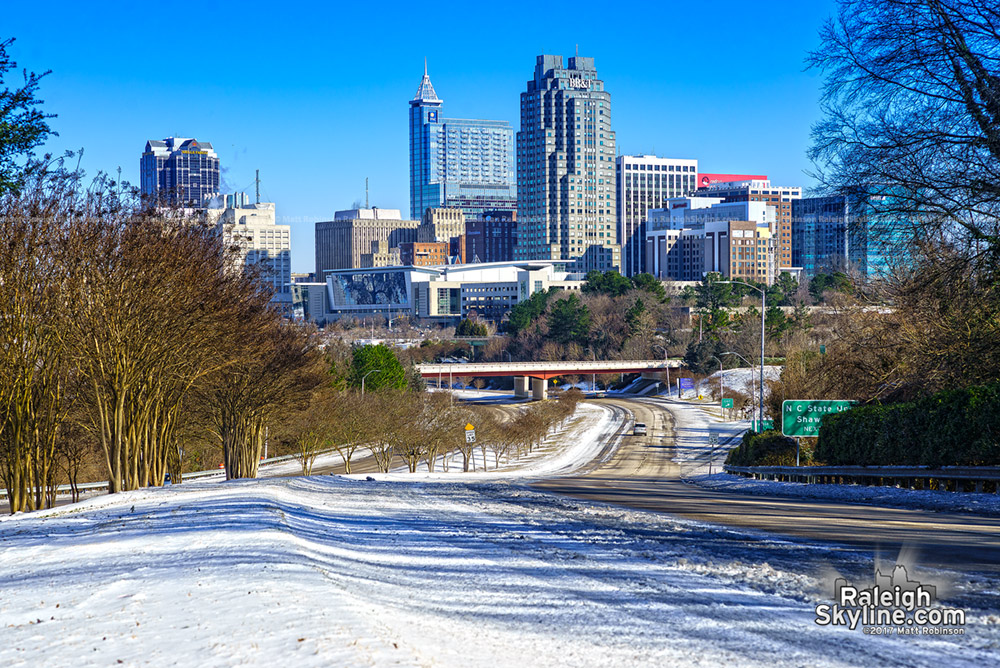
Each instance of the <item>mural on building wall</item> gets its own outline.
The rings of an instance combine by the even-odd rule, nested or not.
[[[334,307],[354,306],[383,305],[398,307],[407,307],[409,302],[406,285],[406,277],[404,272],[363,272],[348,274],[333,274],[333,289]]]

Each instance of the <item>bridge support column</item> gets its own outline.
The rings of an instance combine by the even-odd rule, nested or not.
[[[529,395],[529,378],[522,376],[514,376],[514,396],[518,398],[527,398]]]
[[[547,379],[531,378],[532,396],[533,400],[543,400],[547,399]]]

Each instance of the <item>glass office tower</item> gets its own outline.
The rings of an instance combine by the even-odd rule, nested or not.
[[[425,72],[416,94],[409,104],[410,168],[410,188],[411,218],[420,219],[427,208],[461,208],[467,220],[479,218],[485,211],[498,210],[514,211],[516,207],[516,186],[514,172],[514,140],[512,127],[505,121],[462,119],[447,119],[443,117],[443,101],[438,98],[424,66]]]
[[[220,194],[220,163],[211,143],[189,138],[178,138],[170,137],[163,140],[148,140],[141,158],[140,167],[140,190],[142,195],[161,204],[204,207],[207,199]]]
[[[611,129],[610,95],[597,75],[593,58],[572,57],[564,68],[562,56],[540,55],[537,59],[533,78],[521,96],[521,126],[517,136],[518,235],[516,259],[565,261],[572,271],[607,270],[620,268],[616,205],[615,133]]]

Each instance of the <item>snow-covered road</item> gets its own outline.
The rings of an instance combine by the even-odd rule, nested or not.
[[[646,513],[564,500],[504,483],[467,483],[374,481],[328,477],[198,484],[100,498],[48,517],[26,516],[0,524],[0,616],[3,626],[0,660],[4,665],[110,665],[265,665],[281,660],[299,665],[546,666],[749,665],[941,665],[986,665],[997,659],[998,619],[971,619],[967,636],[955,638],[879,638],[813,624],[813,607],[823,583],[812,574],[777,569],[758,561],[762,548],[802,553],[803,563],[816,562],[820,548],[786,545],[755,546],[748,536],[746,560],[731,553],[732,532]]]
[[[813,623],[815,603],[829,599],[829,588],[837,572],[854,577],[871,566],[870,553],[775,539],[761,534],[541,493],[491,473],[293,478],[218,483],[200,482],[96,498],[72,506],[0,520],[0,664],[10,666],[198,665],[399,666],[719,666],[992,665],[1000,659],[1000,617],[996,615],[997,583],[982,576],[949,583],[943,573],[914,573],[935,578],[952,604],[969,607],[967,635],[948,637],[875,637]],[[529,479],[543,470],[562,473],[585,461],[612,427],[605,409],[594,409],[566,427],[565,439],[579,446],[521,465],[520,475]]]

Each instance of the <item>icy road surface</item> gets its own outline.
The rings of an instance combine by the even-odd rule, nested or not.
[[[379,480],[331,476],[188,484],[103,497],[49,511],[0,519],[0,666],[230,665],[345,666],[712,666],[995,666],[1000,658],[1000,620],[995,613],[997,583],[976,575],[947,582],[947,574],[932,573],[952,604],[970,608],[965,637],[878,637],[813,624],[815,603],[827,600],[835,571],[868,569],[871,554],[785,541],[666,516],[561,498],[480,474],[423,475],[411,480],[396,473]],[[571,433],[608,430],[599,410],[569,429]],[[567,455],[553,469],[561,472],[574,457]]]

